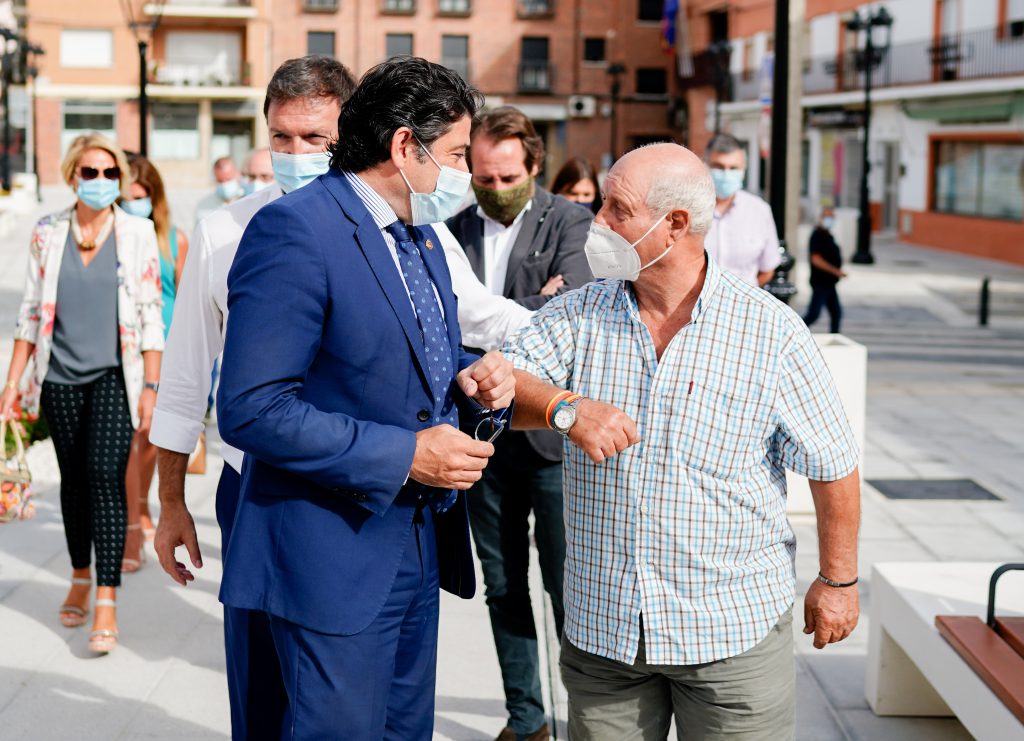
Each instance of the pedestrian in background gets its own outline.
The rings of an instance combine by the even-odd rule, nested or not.
[[[733,136],[719,133],[708,144],[704,159],[711,172],[716,194],[714,218],[705,241],[705,248],[720,267],[753,285],[763,286],[771,279],[781,260],[776,229],[770,206],[761,198],[743,189],[747,163],[746,153],[741,143]]]
[[[150,219],[154,225],[159,249],[161,285],[163,304],[162,316],[165,340],[170,328],[176,294],[188,249],[188,239],[184,232],[172,223],[163,181],[156,167],[144,156],[132,153],[127,155],[131,177],[128,198],[122,199],[121,206],[128,214]],[[143,565],[145,555],[144,542],[153,540],[155,530],[149,508],[148,497],[156,463],[156,448],[149,442],[147,434],[137,431],[133,438],[126,476],[127,508],[128,521],[122,571],[135,572]]]
[[[22,402],[31,414],[41,405],[53,438],[61,477],[61,508],[73,571],[71,589],[59,613],[65,627],[83,626],[88,615],[92,553],[95,548],[96,580],[95,617],[88,647],[101,654],[117,647],[116,589],[120,584],[126,525],[125,473],[134,429],[148,432],[159,379],[160,357],[164,342],[158,242],[152,221],[127,214],[114,201],[128,195],[129,176],[127,159],[121,149],[100,134],[89,134],[74,139],[60,168],[65,181],[78,194],[74,206],[41,219],[32,233],[25,291],[17,319],[14,350],[0,406],[0,414],[9,415],[18,400],[21,377],[32,360],[33,366]]]
[[[588,160],[578,157],[573,157],[566,161],[555,176],[550,187],[550,191],[589,209],[595,214],[600,210],[601,202],[599,183],[595,168]]]
[[[837,282],[848,275],[841,270],[842,264],[841,251],[831,231],[834,225],[834,210],[830,207],[825,207],[818,224],[812,233],[809,241],[810,277],[812,295],[804,317],[805,323],[809,326],[815,323],[819,317],[823,306],[828,309],[830,320],[830,333],[839,333],[842,313],[837,291]]]
[[[240,198],[244,193],[238,170],[232,158],[228,156],[217,158],[213,167],[213,173],[216,184],[215,189],[200,200],[196,208],[195,217],[196,224],[212,212]]]
[[[538,645],[528,580],[530,557],[530,514],[534,515],[534,534],[544,588],[550,597],[557,633],[561,635],[563,611],[562,590],[565,549],[562,498],[562,439],[552,431],[509,432],[495,440],[495,455],[468,497],[472,531],[486,586],[486,598],[505,691],[508,722],[498,735],[499,741],[543,741],[549,737],[541,690]],[[592,214],[536,185],[534,179],[544,158],[543,142],[529,118],[515,107],[502,107],[481,114],[473,123],[471,153],[472,185],[478,201],[446,222],[462,245],[477,275],[493,294],[508,297],[531,309],[540,308],[557,294],[579,287],[593,279],[583,252]]]
[[[242,174],[243,180],[243,189],[246,195],[272,187],[276,181],[273,169],[271,152],[270,148],[253,149],[246,159]]]

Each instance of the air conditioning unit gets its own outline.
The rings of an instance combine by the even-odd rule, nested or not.
[[[573,118],[590,118],[594,116],[596,112],[596,99],[594,96],[582,95],[573,95],[568,97],[568,115]]]

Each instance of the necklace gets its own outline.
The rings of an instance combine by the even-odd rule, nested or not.
[[[84,251],[92,251],[99,245],[103,244],[111,232],[113,227],[113,213],[110,213],[103,223],[92,240],[85,240],[82,229],[78,221],[77,212],[72,211],[71,224],[72,234],[80,249]]]

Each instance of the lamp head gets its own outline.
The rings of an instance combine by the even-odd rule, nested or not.
[[[872,25],[889,28],[893,25],[894,19],[892,15],[888,12],[884,6],[877,11],[871,20]]]

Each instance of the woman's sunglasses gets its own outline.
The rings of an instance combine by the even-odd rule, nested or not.
[[[100,170],[94,167],[82,166],[79,170],[80,177],[84,180],[92,180],[98,177],[102,173],[105,179],[112,180],[120,180],[120,170],[117,166]]]

